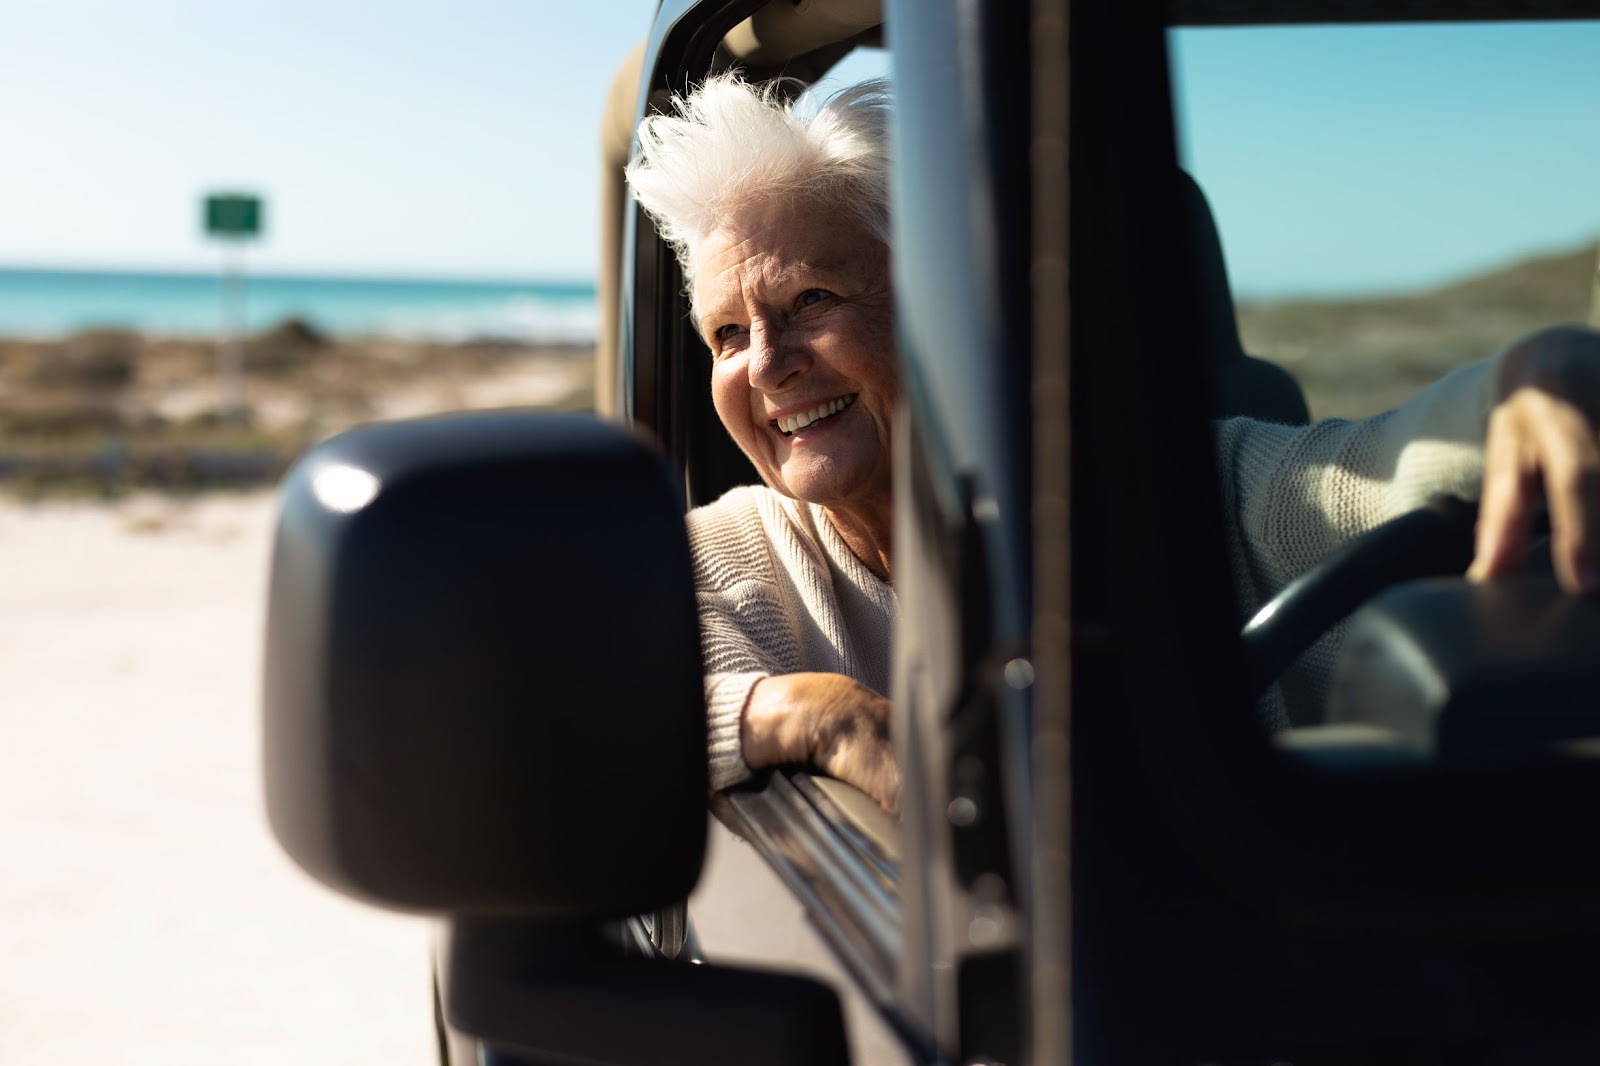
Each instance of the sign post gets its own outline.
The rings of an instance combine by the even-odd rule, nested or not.
[[[1600,330],[1600,255],[1598,255],[1592,280],[1591,301],[1589,315],[1589,325]]]
[[[252,194],[231,192],[208,194],[203,201],[204,224],[207,235],[224,242],[224,258],[221,282],[222,308],[218,351],[219,373],[219,419],[243,421],[246,411],[244,400],[242,340],[245,329],[245,295],[243,249],[244,243],[260,235],[264,213],[262,199]]]

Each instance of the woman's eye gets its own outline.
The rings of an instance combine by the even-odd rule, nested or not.
[[[803,307],[810,306],[820,302],[828,298],[831,294],[825,290],[819,289],[809,289],[801,293],[797,301],[798,306]]]
[[[713,336],[717,343],[718,347],[725,347],[736,341],[738,336],[744,328],[737,324],[730,323],[720,326],[713,332]]]

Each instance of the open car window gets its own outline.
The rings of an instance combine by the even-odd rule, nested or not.
[[[1600,26],[1591,22],[1177,29],[1170,38],[1182,162],[1208,196],[1227,255],[1243,348],[1292,372],[1306,393],[1312,417],[1363,417],[1396,406],[1451,369],[1490,356],[1502,345],[1538,327],[1590,317],[1600,223],[1593,178],[1600,167]]]

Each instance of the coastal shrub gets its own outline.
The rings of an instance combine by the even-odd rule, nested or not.
[[[329,344],[328,338],[312,324],[304,319],[290,316],[248,341],[244,348],[244,365],[248,371],[265,374],[285,374],[304,368]]]
[[[42,439],[73,439],[87,435],[119,432],[126,428],[125,414],[116,403],[101,397],[70,397],[36,398],[26,402],[11,401],[0,407],[0,438],[14,440],[19,438]]]
[[[89,330],[71,336],[46,358],[39,358],[32,368],[31,383],[42,388],[82,389],[99,392],[118,391],[132,384],[137,374],[140,337],[134,332],[122,330]]]

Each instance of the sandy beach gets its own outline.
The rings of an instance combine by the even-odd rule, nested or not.
[[[426,922],[348,902],[303,875],[278,848],[265,825],[259,758],[259,677],[274,498],[270,488],[178,495],[147,492],[125,478],[118,482],[36,481],[0,494],[0,889],[0,1063],[233,1064],[421,1064],[435,1062]],[[387,341],[319,346],[303,363],[251,366],[246,383],[250,427],[286,461],[299,446],[355,422],[453,409],[569,403],[589,385],[586,350],[442,348]],[[185,433],[183,419],[203,419],[218,397],[205,345],[116,334],[45,343],[0,342],[5,455],[27,454],[31,445],[68,453],[88,433],[82,413],[104,408],[118,420],[102,430],[138,445],[138,433],[165,434],[160,447],[198,452],[212,445]],[[34,411],[68,412],[73,438],[30,429],[20,418]]]
[[[0,731],[0,1064],[113,1062],[119,1066],[281,1066],[285,1064],[419,1066],[435,1062],[428,980],[428,923],[349,902],[307,878],[280,852],[265,823],[259,762],[259,670],[274,497],[259,492],[180,500],[146,495],[114,504],[0,502]],[[699,935],[716,959],[768,966],[775,960],[826,977],[832,968],[824,947],[754,851],[717,828],[706,876],[690,907]],[[892,1037],[863,1001],[846,999],[858,1063],[902,1062]]]
[[[428,923],[349,902],[310,880],[279,850],[265,823],[259,760],[259,678],[274,496],[268,490],[181,497],[137,493],[110,501],[51,497],[35,504],[0,496],[0,849],[0,1064],[113,1062],[119,1066],[280,1066],[284,1064],[419,1066],[435,1061],[428,978]],[[717,827],[708,868],[690,908],[701,942],[719,960],[834,974],[827,951],[759,856]],[[893,1038],[864,1001],[845,998],[858,1063],[902,1062]],[[462,387],[486,407],[560,389],[523,369],[494,388],[483,382]],[[436,400],[400,397],[387,400],[400,413]]]
[[[257,692],[272,496],[260,493],[181,502],[141,496],[113,504],[0,505],[0,730],[0,1062],[142,1064],[429,1063],[432,1055],[424,923],[349,903],[311,882],[285,859],[266,829],[261,797]]]

